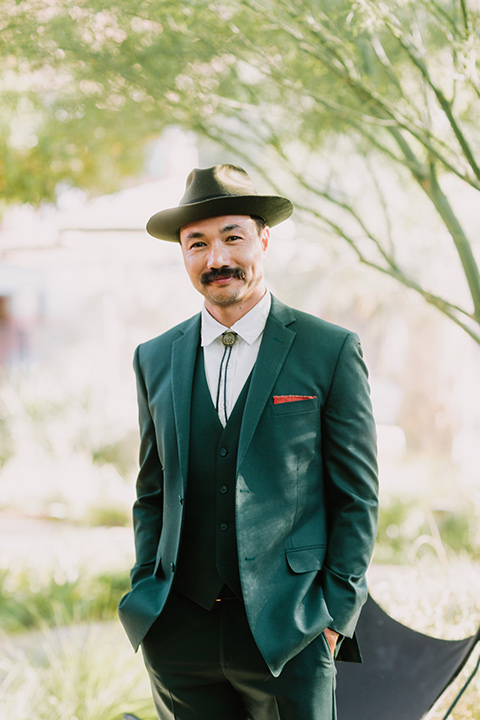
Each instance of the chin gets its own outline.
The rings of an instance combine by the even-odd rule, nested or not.
[[[231,306],[238,303],[242,301],[243,297],[236,294],[232,295],[225,297],[226,296],[220,297],[221,296],[207,297],[207,298],[211,304],[221,307],[226,307]]]
[[[233,288],[225,288],[223,291],[219,289],[214,293],[205,293],[205,298],[214,305],[225,307],[241,302],[245,296],[241,289],[236,290]]]

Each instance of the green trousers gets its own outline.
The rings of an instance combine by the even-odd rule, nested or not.
[[[323,633],[285,666],[280,676],[276,678],[271,674],[252,637],[243,605],[239,600],[221,600],[210,612],[178,593],[172,593],[165,608],[148,633],[142,645],[145,663],[150,676],[154,700],[159,720],[335,720],[335,666],[326,638]]]

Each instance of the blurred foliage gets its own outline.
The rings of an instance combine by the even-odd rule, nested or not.
[[[89,621],[105,621],[117,618],[117,608],[120,597],[130,589],[128,572],[106,573],[94,576],[80,572],[74,579],[70,579],[62,573],[55,573],[42,576],[26,569],[14,570],[0,571],[0,627],[2,633],[9,633]]]
[[[90,526],[115,527],[129,527],[131,524],[131,509],[124,505],[109,502],[103,505],[92,505],[88,510],[82,520],[83,523]]]
[[[478,518],[474,505],[448,509],[435,507],[435,502],[422,502],[417,498],[395,497],[380,505],[378,532],[374,558],[376,563],[414,564],[423,553],[432,553],[441,560],[447,560],[449,554],[468,555],[472,561],[480,561],[480,549],[478,527]]]
[[[130,482],[136,474],[138,447],[138,432],[134,426],[135,416],[125,401],[119,409],[119,389],[116,383],[108,385],[99,378],[93,379],[75,369],[72,382],[70,365],[66,375],[59,370],[52,374],[50,366],[40,366],[33,372],[8,373],[0,384],[2,398],[0,424],[0,464],[2,468],[0,487],[0,508],[8,507],[28,515],[61,518],[68,516],[71,521],[92,525],[124,526],[130,523],[133,494]]]
[[[136,430],[126,430],[119,440],[105,444],[99,444],[95,447],[91,448],[92,459],[94,463],[112,465],[117,469],[118,473],[124,477],[128,477],[136,468],[138,440],[138,431]]]
[[[8,418],[0,414],[0,468],[14,455],[14,443],[9,430]]]
[[[51,366],[37,366],[34,371],[26,372],[21,368],[6,374],[0,380],[2,400],[0,412],[0,457],[20,453],[35,447],[46,455],[56,458],[61,457],[65,451],[83,453],[97,465],[110,464],[125,478],[136,469],[136,452],[138,444],[138,433],[135,427],[128,427],[115,399],[118,392],[117,386],[111,387],[97,378],[92,379],[88,374],[77,373],[73,385],[68,370],[51,373]]]
[[[145,142],[175,122],[211,140],[266,179],[275,191],[288,192],[316,230],[346,241],[359,260],[411,288],[480,343],[480,276],[473,246],[477,231],[458,207],[459,192],[478,203],[480,176],[478,125],[480,105],[478,6],[455,0],[386,0],[342,0],[334,4],[321,0],[197,0],[187,3],[117,0],[107,8],[101,0],[5,0],[0,11],[0,48],[4,61],[0,81],[2,116],[0,127],[0,188],[7,201],[37,202],[54,199],[57,187],[68,182],[97,192],[116,188],[121,178],[139,168]],[[460,269],[463,291],[433,282],[424,266],[406,258],[404,224],[397,222],[405,211],[414,226],[420,213],[440,223],[428,250],[432,262],[439,254]],[[406,193],[405,202],[415,207],[398,209],[389,189],[395,177],[394,193]],[[444,236],[450,239],[448,251],[443,247]]]
[[[50,720],[57,719],[106,720],[121,720],[125,713],[131,713],[145,720],[154,720],[155,715],[147,674],[140,656],[133,653],[119,623],[103,623],[51,629],[46,628],[3,646],[0,651],[0,694],[2,698],[1,717],[18,720]]]

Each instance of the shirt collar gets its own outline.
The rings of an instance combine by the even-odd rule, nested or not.
[[[270,311],[271,303],[271,294],[267,291],[260,301],[249,311],[235,323],[229,329],[235,332],[246,342],[251,345],[256,341],[263,331]],[[212,317],[204,305],[201,315],[201,344],[203,347],[208,345],[221,336],[227,328]]]

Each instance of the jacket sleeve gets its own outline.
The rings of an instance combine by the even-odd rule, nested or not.
[[[365,574],[372,555],[377,528],[378,490],[376,450],[376,434],[370,398],[367,369],[364,363],[360,344],[356,335],[348,334],[340,351],[327,398],[324,406],[322,436],[327,510],[328,514],[328,547],[322,574],[322,585],[327,606],[334,620],[331,628],[343,635],[352,637],[361,608],[367,597]]]
[[[131,579],[132,589],[139,581],[153,574],[157,548],[162,527],[163,505],[163,470],[158,453],[154,425],[149,406],[147,389],[140,365],[140,355],[141,345],[135,350],[134,361],[134,368],[136,374],[140,435],[139,471],[136,486],[136,500],[133,507],[133,521],[136,561],[131,573]]]

